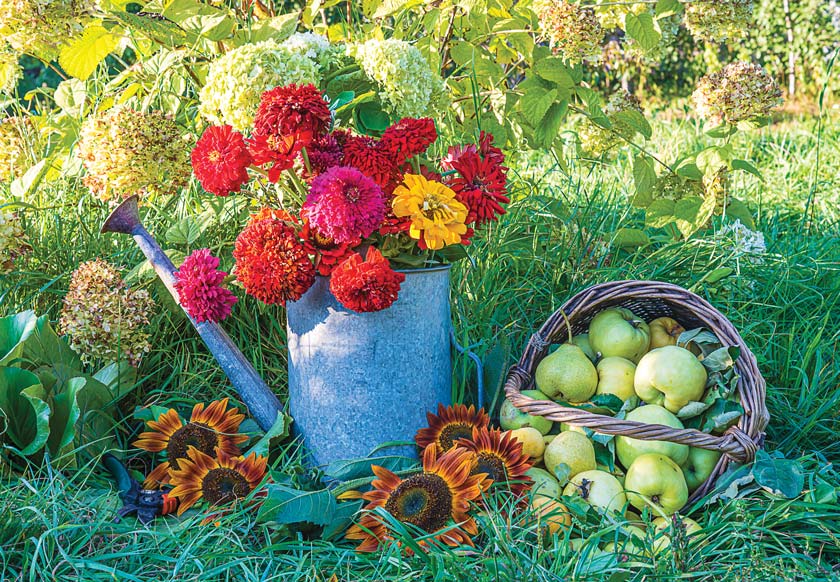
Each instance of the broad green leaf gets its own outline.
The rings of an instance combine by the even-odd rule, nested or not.
[[[500,334],[491,348],[482,359],[482,368],[485,392],[485,400],[490,403],[489,410],[491,414],[496,411],[505,397],[503,389],[509,367],[511,352],[510,343],[506,335]]]
[[[418,468],[418,462],[415,458],[398,455],[379,456],[338,461],[328,464],[324,469],[324,473],[330,477],[340,481],[349,481],[372,476],[371,465],[377,465],[396,473],[412,469]]]
[[[564,100],[558,103],[553,103],[549,108],[540,124],[535,127],[534,134],[536,140],[538,144],[545,148],[549,148],[555,140],[559,133],[560,128],[564,119],[565,119],[568,106],[568,101]]]
[[[260,20],[254,23],[250,31],[250,35],[249,39],[251,43],[255,43],[271,39],[278,41],[284,40],[290,36],[296,31],[300,14],[299,10],[280,15],[264,20]]]
[[[142,422],[155,421],[159,419],[162,414],[167,413],[170,408],[156,405],[145,407],[136,407],[132,417]]]
[[[13,315],[0,318],[0,366],[5,366],[12,365],[14,360],[18,359],[23,355],[25,343],[27,340],[35,331],[38,319],[33,311],[29,310]]]
[[[137,369],[130,365],[125,359],[119,362],[114,362],[104,367],[93,375],[94,379],[106,386],[116,402],[137,386]]]
[[[733,367],[740,354],[740,348],[737,346],[730,346],[728,347],[721,347],[706,355],[702,362],[708,373],[723,371]]]
[[[270,429],[247,451],[246,456],[253,454],[260,456],[268,456],[273,439],[283,439],[289,436],[292,421],[291,416],[279,411],[275,421]]]
[[[391,124],[391,120],[388,114],[384,111],[378,103],[374,102],[368,102],[362,104],[353,110],[353,115],[359,130],[368,135],[379,135],[387,129]]]
[[[653,202],[652,194],[657,178],[652,159],[648,156],[643,154],[637,154],[633,160],[633,174],[634,178],[635,192],[632,200],[632,204],[637,207],[646,208]]]
[[[115,11],[110,13],[110,17],[114,18],[123,25],[127,27],[133,32],[139,33],[151,40],[161,44],[166,47],[171,48],[184,44],[187,40],[187,36],[186,32],[170,21],[165,19],[157,19],[150,15],[144,15],[125,12],[119,12]]]
[[[365,503],[362,499],[337,503],[336,508],[333,514],[331,523],[325,525],[320,538],[329,541],[343,535],[347,529],[352,523],[355,516]]]
[[[52,164],[52,159],[42,159],[36,164],[28,169],[23,175],[12,182],[10,189],[13,196],[22,200],[28,200],[32,194],[36,191],[40,183],[49,170]]]
[[[756,452],[756,459],[753,468],[753,474],[757,483],[764,489],[772,494],[792,499],[800,495],[804,487],[804,471],[799,461],[786,459],[780,456],[772,456],[762,449]]]
[[[688,196],[677,201],[674,206],[674,215],[677,226],[683,236],[687,238],[695,232],[707,224],[714,212],[715,206],[715,202],[714,198],[710,197],[704,199],[698,196]]]
[[[692,158],[684,160],[675,168],[675,173],[679,176],[686,178],[690,180],[699,181],[703,179],[703,173],[697,165],[693,157]]]
[[[764,179],[762,174],[753,164],[746,160],[735,159],[731,161],[731,165],[732,169],[744,171],[750,173],[758,178],[763,181]]]
[[[79,79],[73,78],[61,82],[56,89],[54,96],[55,103],[66,113],[72,117],[79,118],[83,114],[87,95],[86,90],[85,83]]]
[[[646,213],[645,217],[646,225],[658,228],[661,228],[675,221],[675,201],[668,199],[659,199],[653,201],[646,209]]]
[[[751,491],[759,489],[755,486],[749,487],[755,480],[751,465],[739,465],[732,463],[716,482],[714,488],[708,495],[704,504],[709,504],[714,503],[719,500],[726,500],[744,497]]]
[[[571,90],[575,85],[570,69],[566,66],[560,57],[549,57],[535,63],[533,69],[540,77],[555,84],[564,89]]]
[[[399,12],[412,9],[424,4],[424,0],[383,0],[377,3],[378,5],[370,16],[375,19],[382,19],[393,15]]]
[[[657,18],[665,18],[672,15],[677,14],[683,11],[683,6],[679,0],[657,0],[654,9]]]
[[[571,468],[568,464],[564,463],[560,463],[555,466],[553,471],[553,475],[557,480],[561,488],[565,486],[569,481],[571,477]]]
[[[756,230],[756,225],[751,212],[747,206],[742,202],[734,198],[729,198],[724,210],[724,214],[729,218],[733,220],[739,220],[743,225],[752,230]]]
[[[323,526],[331,523],[337,504],[334,496],[329,490],[309,491],[300,490],[278,484],[269,484],[265,486],[266,496],[260,506],[257,518],[260,523],[279,524],[310,523]]]
[[[696,156],[696,163],[698,167],[704,175],[711,175],[721,168],[728,165],[728,155],[731,150],[722,147],[712,146],[700,151]]]
[[[36,365],[45,365],[50,366],[63,365],[74,371],[81,371],[83,367],[81,360],[77,353],[73,351],[65,340],[58,336],[52,327],[47,316],[42,316],[37,318],[33,332],[24,344],[23,357],[30,362]]]
[[[197,240],[201,235],[201,229],[194,219],[187,217],[176,223],[166,231],[164,237],[166,241],[171,244],[179,244],[189,246]]]
[[[613,114],[614,120],[622,122],[647,139],[650,139],[652,135],[652,129],[648,121],[641,112],[633,109],[627,109],[629,110],[620,111]]]
[[[649,237],[643,230],[634,228],[628,228],[622,227],[616,231],[613,235],[612,243],[619,248],[628,249],[639,248],[648,246],[651,242]]]
[[[49,421],[50,429],[48,441],[48,449],[53,457],[59,455],[64,448],[73,442],[76,432],[76,424],[81,414],[77,401],[77,394],[84,386],[87,381],[83,378],[74,378],[67,384],[62,392],[53,396],[51,413]]]
[[[47,442],[50,430],[49,423],[50,409],[47,403],[47,395],[37,376],[31,372],[18,368],[0,367],[0,429],[0,439],[8,442],[20,450],[23,455],[31,455],[41,450]]]
[[[534,89],[525,92],[520,100],[520,108],[527,122],[535,128],[539,127],[549,109],[557,98],[558,94],[557,90],[547,90],[534,87]]]
[[[120,41],[120,37],[105,29],[100,22],[95,22],[86,26],[81,37],[73,40],[67,45],[62,48],[59,57],[59,63],[64,71],[80,80],[85,80],[90,77],[100,63],[112,52],[116,49]]]
[[[625,30],[628,36],[637,41],[643,50],[650,50],[656,47],[659,43],[661,39],[661,33],[657,30],[657,26],[652,15],[648,12],[643,12],[637,15],[629,11],[625,17]]]
[[[198,0],[173,0],[166,5],[162,13],[164,17],[174,22],[187,32],[214,42],[221,41],[230,37],[236,26],[236,22],[233,16],[226,10],[209,5]]]
[[[703,276],[702,281],[708,283],[715,283],[729,276],[734,273],[734,269],[727,267],[721,267],[711,270],[705,275]]]

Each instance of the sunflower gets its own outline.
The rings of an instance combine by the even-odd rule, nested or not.
[[[419,241],[419,246],[424,249],[439,250],[448,245],[461,243],[463,235],[467,233],[466,223],[468,212],[467,207],[456,199],[456,193],[449,187],[439,182],[426,179],[423,175],[407,174],[403,177],[404,182],[395,189],[392,204],[394,214],[398,217],[407,217],[411,219],[409,235]]]
[[[472,439],[461,439],[456,443],[457,447],[462,447],[475,455],[475,462],[472,474],[485,474],[491,478],[494,483],[506,483],[512,493],[516,496],[521,495],[531,487],[531,479],[525,474],[532,466],[529,457],[523,453],[522,444],[509,432],[485,428],[473,428]]]
[[[147,425],[151,431],[141,433],[134,446],[150,452],[159,452],[166,451],[166,460],[158,465],[148,476],[144,482],[144,488],[153,489],[169,482],[170,470],[180,469],[179,461],[187,458],[187,452],[191,446],[208,455],[214,455],[217,448],[228,456],[234,457],[241,454],[237,445],[248,440],[248,436],[237,434],[239,427],[245,417],[235,408],[228,409],[228,398],[220,400],[212,402],[205,408],[204,403],[198,403],[194,406],[189,422],[184,423],[178,413],[173,408],[161,414],[156,421],[148,421]]]
[[[226,504],[245,497],[254,490],[264,477],[266,472],[267,458],[253,453],[246,458],[241,456],[230,456],[220,449],[215,450],[215,457],[210,456],[193,447],[189,447],[186,458],[180,460],[180,469],[171,471],[171,481],[174,486],[169,495],[178,498],[180,502],[177,514],[180,515],[203,498],[212,506]]]
[[[362,552],[371,552],[394,537],[387,526],[373,509],[382,508],[399,521],[413,525],[432,535],[437,540],[450,546],[473,545],[471,537],[478,532],[476,522],[469,514],[470,503],[481,495],[488,483],[485,474],[473,474],[474,459],[470,453],[462,449],[455,449],[439,454],[435,446],[429,446],[423,452],[423,471],[402,479],[383,467],[371,466],[377,479],[372,482],[373,489],[362,496],[368,503],[358,524],[351,526],[346,535],[348,539],[361,541],[356,550]],[[422,540],[419,545],[426,546]]]
[[[423,450],[432,443],[436,444],[439,452],[447,451],[455,446],[455,441],[462,438],[468,439],[472,438],[473,428],[485,428],[489,426],[490,419],[482,407],[477,412],[475,407],[458,404],[446,407],[439,403],[437,415],[427,411],[428,428],[419,429],[415,437],[416,444]]]

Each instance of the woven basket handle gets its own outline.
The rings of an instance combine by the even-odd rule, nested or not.
[[[692,429],[677,429],[660,425],[649,424],[615,418],[561,405],[551,401],[539,401],[520,393],[532,383],[531,375],[521,364],[529,360],[529,350],[540,352],[537,362],[550,345],[536,334],[529,343],[522,360],[510,370],[505,385],[506,397],[519,409],[529,414],[545,417],[550,420],[589,428],[599,433],[626,436],[642,440],[663,440],[720,452],[734,461],[741,463],[753,461],[759,445],[747,434],[736,426],[730,427],[723,436],[717,436]]]

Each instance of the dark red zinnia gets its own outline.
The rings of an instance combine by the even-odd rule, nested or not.
[[[342,165],[343,153],[341,145],[333,134],[327,134],[312,141],[301,153],[301,158],[305,155],[307,159],[301,159],[301,175],[304,180],[310,180],[322,174],[331,168]]]
[[[242,134],[236,131],[229,125],[208,127],[199,139],[191,153],[191,160],[194,173],[205,190],[219,196],[226,196],[233,192],[238,192],[243,184],[247,183],[249,179],[247,169],[251,164],[252,160]]]
[[[482,159],[477,153],[465,153],[453,164],[453,168],[457,173],[449,177],[447,184],[457,193],[456,198],[468,207],[467,224],[474,224],[478,226],[488,222],[497,220],[498,216],[506,212],[502,205],[510,202],[507,194],[506,177],[501,167],[494,162],[487,158]]]
[[[391,155],[396,162],[401,163],[426,151],[431,144],[435,142],[438,137],[434,123],[431,118],[416,119],[412,118],[404,118],[387,129],[382,136],[380,143]]]
[[[227,273],[217,269],[221,260],[211,254],[209,249],[198,249],[186,258],[175,274],[176,279],[175,288],[178,293],[179,302],[194,320],[200,323],[205,321],[218,322],[229,316],[233,305],[237,302],[237,298],[227,289],[222,286]]]
[[[504,163],[505,157],[501,149],[493,145],[494,136],[490,133],[481,130],[479,141],[479,151],[484,159],[491,161],[491,162],[500,166]],[[506,172],[507,168],[502,168],[502,170]]]
[[[365,261],[358,253],[352,254],[333,271],[330,281],[330,290],[342,305],[351,310],[358,312],[372,312],[387,309],[397,300],[401,284],[405,279],[405,275],[392,269],[388,260],[374,247],[369,247]]]
[[[380,142],[369,136],[348,135],[344,140],[343,148],[344,152],[343,164],[357,169],[375,181],[386,194],[390,195],[398,183],[399,173],[398,169],[399,165],[394,160],[390,152],[382,146]]]
[[[267,304],[279,303],[285,305],[285,301],[298,299],[314,284],[315,268],[295,230],[284,221],[270,218],[250,222],[236,239],[233,255],[236,260],[235,276],[243,285],[247,293]]]

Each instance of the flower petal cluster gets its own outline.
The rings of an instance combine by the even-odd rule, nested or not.
[[[724,246],[729,247],[737,257],[747,256],[751,263],[760,263],[764,259],[761,257],[767,253],[767,249],[764,234],[759,231],[753,231],[743,224],[738,219],[733,222],[726,225],[719,231],[718,238]]]
[[[578,132],[581,144],[581,149],[589,155],[597,158],[624,144],[635,136],[636,130],[633,125],[629,124],[621,118],[620,113],[627,111],[635,111],[644,114],[639,100],[633,95],[623,90],[621,90],[612,94],[602,110],[612,125],[609,129],[603,127],[586,118],[581,125]]]
[[[14,93],[18,82],[24,73],[19,63],[20,54],[14,50],[6,43],[0,40],[0,94],[10,94]]]
[[[265,218],[251,221],[237,237],[233,254],[236,261],[235,276],[242,284],[248,294],[267,304],[280,304],[285,305],[286,301],[299,299],[314,283],[315,268],[295,229],[284,221],[273,218]]]
[[[206,129],[192,151],[191,156],[193,171],[205,190],[219,196],[226,196],[234,192],[238,192],[249,179],[248,168],[251,164],[251,157],[242,134],[236,131],[229,125],[222,126],[211,126]]]
[[[466,222],[468,213],[467,207],[457,200],[457,195],[451,188],[439,182],[427,180],[424,176],[415,174],[405,174],[403,183],[395,189],[392,205],[394,213],[397,217],[408,217],[411,221],[409,235],[418,241],[419,248],[439,250],[448,245],[460,243],[467,232]]]
[[[31,248],[27,241],[25,233],[21,223],[20,216],[16,213],[0,208],[0,275],[4,275],[12,271],[14,267],[14,263],[17,258],[29,252]]]
[[[430,445],[435,445],[440,452],[445,452],[456,446],[458,439],[472,439],[474,428],[488,428],[490,424],[490,419],[483,407],[477,410],[474,405],[467,406],[463,404],[457,404],[446,406],[439,404],[437,414],[426,412],[428,427],[419,429],[415,437],[415,441],[418,447],[423,450]]]
[[[126,107],[118,107],[87,119],[84,123],[80,133],[79,154],[87,171],[84,181],[95,196],[104,202],[119,200],[134,194],[165,194],[177,192],[187,184],[190,174],[189,149],[184,142],[186,138],[172,118],[159,111],[142,112]]]
[[[711,41],[720,43],[728,39],[735,39],[743,37],[748,33],[752,19],[754,0],[697,0],[685,3],[685,25],[694,37],[699,40]]]
[[[394,271],[389,262],[375,247],[370,247],[364,260],[359,253],[353,253],[333,271],[330,281],[330,290],[343,306],[357,312],[372,312],[387,309],[397,300],[400,288],[405,279],[405,274]]]
[[[154,303],[146,290],[132,290],[127,287],[114,266],[98,258],[81,264],[72,275],[68,292],[65,298],[59,323],[61,332],[69,336],[70,346],[87,362],[94,360],[115,361],[125,357],[131,365],[137,366],[142,356],[150,351],[149,335],[146,329]]]
[[[17,51],[34,55],[46,61],[54,60],[58,55],[61,45],[81,33],[85,25],[92,20],[96,5],[95,0],[0,0],[0,36]]]
[[[357,239],[350,242],[340,243],[324,235],[311,225],[309,220],[304,219],[300,235],[307,253],[312,256],[318,273],[323,276],[330,276],[334,269],[354,252],[353,249],[361,243],[361,239]]]
[[[503,166],[504,156],[500,149],[494,146],[492,134],[481,132],[479,147],[471,146],[450,149],[442,165],[447,169],[457,172],[447,178],[447,184],[457,194],[457,200],[466,206],[468,210],[466,225],[481,226],[489,222],[496,221],[498,217],[506,212],[503,205],[510,202],[507,187],[507,168]]]
[[[741,61],[727,64],[721,71],[701,77],[692,96],[693,102],[698,115],[713,124],[727,123],[734,124],[739,122],[767,116],[782,103],[782,92],[774,80],[760,65]]]
[[[438,135],[433,120],[429,118],[404,118],[386,129],[381,138],[380,142],[393,158],[401,163],[415,156],[425,153],[429,146],[437,140]]]
[[[344,47],[340,45],[331,44],[327,38],[316,33],[308,32],[296,32],[281,43],[284,48],[305,56],[318,64],[322,73],[337,64],[341,61],[345,51]]]
[[[218,322],[229,316],[233,305],[237,302],[237,298],[229,290],[222,286],[227,273],[217,269],[221,260],[211,254],[209,249],[198,249],[189,255],[175,273],[176,282],[175,286],[180,304],[196,322]]]
[[[318,84],[320,77],[319,64],[296,49],[273,40],[243,45],[225,53],[210,64],[206,82],[199,94],[200,112],[207,120],[217,125],[230,125],[239,132],[248,131],[253,123],[263,93],[275,87],[291,84]]]
[[[434,113],[439,110],[444,93],[444,86],[441,77],[432,71],[419,49],[404,41],[392,38],[387,40],[371,39],[363,43],[347,47],[348,51],[356,60],[367,76],[379,85],[383,104],[389,112],[400,118],[407,117],[418,118]]]
[[[604,36],[604,32],[592,8],[564,0],[537,0],[535,7],[539,20],[541,32],[547,37],[554,52],[571,63],[579,63],[583,61],[597,60],[601,54],[601,43]]]
[[[302,208],[302,213],[319,232],[340,244],[353,242],[370,236],[380,225],[385,216],[386,208],[385,196],[381,188],[370,178],[354,167],[338,166],[329,169],[312,181],[309,194]]]

